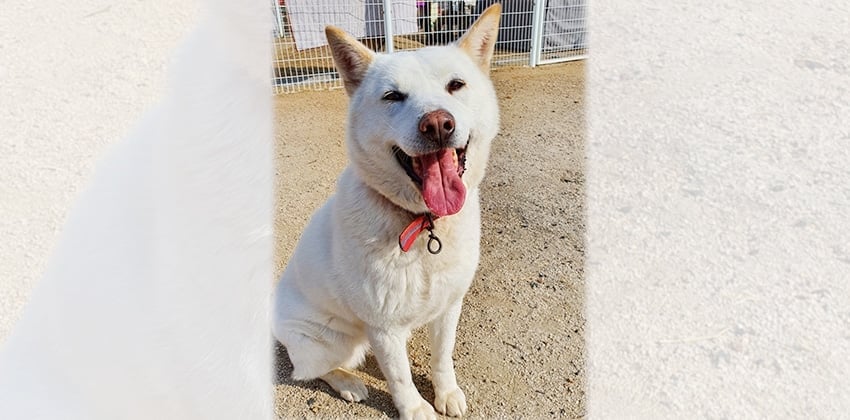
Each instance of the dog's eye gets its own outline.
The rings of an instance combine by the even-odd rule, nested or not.
[[[386,91],[382,97],[383,100],[394,102],[398,102],[402,101],[406,99],[406,95],[402,94],[401,92],[395,91]]]
[[[459,90],[465,86],[465,82],[463,80],[457,79],[452,79],[448,84],[446,88],[449,93],[454,93],[454,92]]]

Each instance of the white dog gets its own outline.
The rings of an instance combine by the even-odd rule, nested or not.
[[[480,214],[478,187],[484,176],[491,142],[498,130],[498,104],[488,73],[498,30],[501,8],[498,4],[488,8],[462,38],[451,45],[385,55],[376,54],[339,29],[330,27],[325,31],[350,100],[347,139],[349,165],[340,176],[336,194],[316,212],[302,236],[276,290],[273,326],[275,337],[285,345],[294,367],[294,380],[322,379],[348,401],[360,401],[368,396],[363,382],[347,370],[358,366],[371,346],[402,418],[435,418],[434,408],[422,398],[413,383],[405,345],[412,329],[428,323],[432,352],[431,366],[437,412],[460,417],[467,408],[465,397],[456,380],[452,357],[462,300],[471,283],[479,260]]]

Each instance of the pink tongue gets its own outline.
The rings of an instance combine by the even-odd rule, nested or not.
[[[418,157],[420,165],[420,171],[419,175],[422,180],[422,195],[427,206],[435,216],[446,216],[458,213],[464,204],[466,192],[465,187],[458,173],[458,167],[453,158],[453,149],[443,149],[437,152]]]

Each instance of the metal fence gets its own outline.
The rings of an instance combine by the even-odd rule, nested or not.
[[[277,94],[310,89],[327,89],[341,85],[325,40],[324,29],[326,25],[338,25],[376,51],[385,52],[414,49],[429,45],[440,45],[452,42],[459,38],[485,8],[498,1],[492,0],[452,1],[373,0],[273,0],[274,38],[274,89]],[[533,66],[585,58],[587,50],[586,15],[586,0],[501,0],[503,11],[493,66],[516,65]]]

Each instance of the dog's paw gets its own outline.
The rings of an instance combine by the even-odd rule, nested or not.
[[[453,417],[458,417],[464,414],[467,409],[465,395],[459,387],[453,389],[446,392],[435,392],[435,401],[434,406],[437,411],[442,414]]]
[[[433,407],[425,400],[420,398],[420,403],[412,408],[404,409],[399,409],[401,420],[436,420],[437,417]]]
[[[341,390],[339,391],[341,398],[349,402],[359,402],[365,400],[368,396],[368,392],[364,384],[361,383],[357,384],[353,384],[352,388]]]
[[[342,399],[351,402],[358,402],[367,398],[368,392],[364,383],[355,375],[342,369],[336,369],[319,378],[336,390]]]

